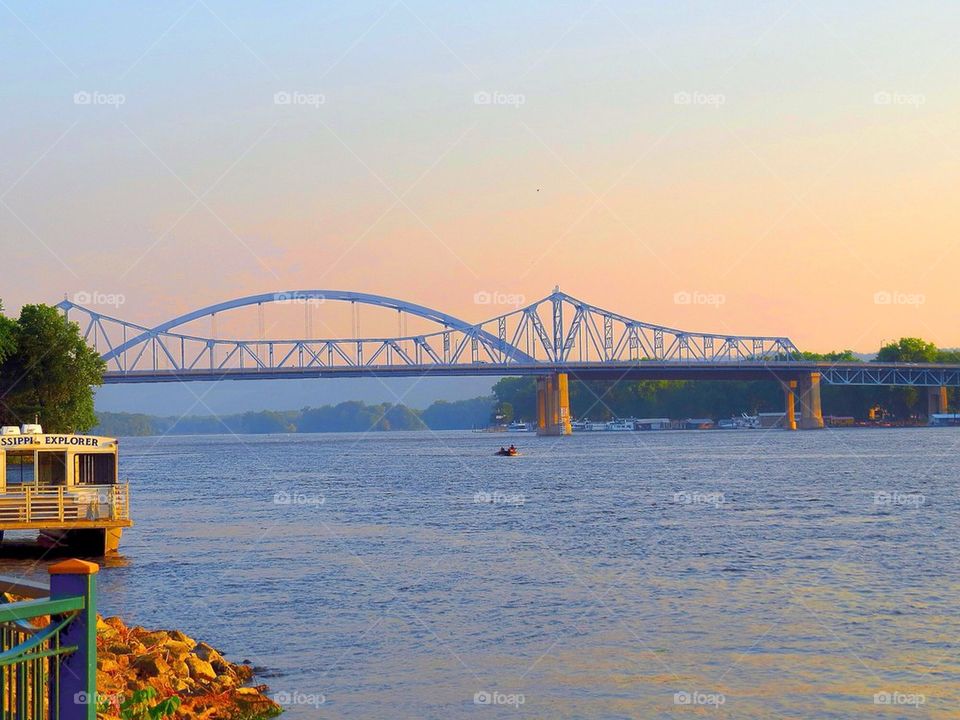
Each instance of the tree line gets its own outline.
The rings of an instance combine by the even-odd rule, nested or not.
[[[571,413],[575,419],[607,420],[617,417],[661,417],[674,418],[707,417],[715,419],[761,412],[782,412],[784,408],[783,388],[775,381],[624,381],[614,383],[599,381],[579,381],[571,377],[570,386]],[[867,419],[873,410],[879,409],[882,415],[902,420],[921,415],[927,410],[924,389],[874,386],[834,386],[825,384],[820,387],[824,414]],[[536,386],[534,378],[515,377],[501,379],[493,388],[496,401],[490,421],[501,423],[515,420],[535,420],[537,411]],[[960,363],[960,351],[937,348],[933,343],[917,338],[903,338],[881,346],[872,362]],[[850,349],[825,353],[802,353],[802,359],[829,362],[865,362]],[[949,394],[950,407],[960,407],[960,388],[950,388]]]
[[[314,408],[308,407],[293,411],[256,411],[220,416],[153,416],[144,414],[100,412],[96,433],[111,436],[177,435],[200,434],[248,434],[387,431],[396,430],[439,430],[479,428],[486,425],[494,402],[493,396],[453,402],[438,401],[421,411],[399,404],[367,404],[356,400]]]

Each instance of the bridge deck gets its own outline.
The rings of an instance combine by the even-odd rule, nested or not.
[[[960,386],[960,365],[885,363],[840,363],[797,361],[746,362],[668,362],[646,361],[597,363],[554,363],[545,361],[531,364],[511,363],[503,364],[483,363],[452,365],[392,365],[227,368],[218,368],[129,371],[108,371],[103,378],[107,384],[269,379],[356,377],[380,377],[535,376],[564,371],[576,379],[587,380],[771,380],[783,382],[794,380],[812,372],[819,372],[825,384],[844,385]]]

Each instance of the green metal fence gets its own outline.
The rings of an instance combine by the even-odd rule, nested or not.
[[[49,567],[50,587],[0,576],[0,592],[27,598],[21,601],[0,603],[0,677],[2,684],[0,695],[0,720],[96,720],[96,564],[78,560],[68,560]]]

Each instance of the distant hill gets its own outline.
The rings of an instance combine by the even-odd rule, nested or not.
[[[421,412],[401,404],[367,404],[360,401],[351,401],[292,411],[255,411],[226,415],[157,416],[139,413],[98,412],[99,423],[93,432],[114,437],[165,435],[221,434],[225,433],[246,434],[388,431],[393,430],[434,430],[467,429],[486,426],[490,418],[495,398],[488,396],[451,402],[437,401]]]

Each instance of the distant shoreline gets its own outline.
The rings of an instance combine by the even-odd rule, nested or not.
[[[265,410],[223,415],[160,416],[136,413],[98,412],[98,423],[93,432],[112,437],[140,437],[166,435],[276,434],[366,432],[433,430],[468,430],[489,424],[494,401],[493,396],[453,402],[437,401],[421,412],[401,404],[388,403],[369,405],[359,401],[352,401],[318,407],[284,411]]]
[[[502,438],[514,438],[537,437],[536,432],[511,433],[485,430],[477,428],[447,428],[439,430],[425,427],[406,429],[328,430],[318,431],[268,432],[172,432],[136,435],[114,434],[119,439],[174,437],[209,438],[229,437],[286,436],[364,434],[388,435],[401,434],[447,432],[458,432],[479,435],[490,435]],[[758,435],[771,430],[789,432],[780,428],[771,428],[748,430],[736,430],[715,427],[682,429],[676,428],[651,431],[614,432],[594,431],[574,431],[573,436],[617,436],[630,435],[707,433],[727,436],[732,435]],[[866,431],[914,429],[918,430],[935,429],[952,429],[948,426],[937,427],[916,423],[897,425],[870,425],[862,424],[827,428],[831,431],[844,430],[861,430]]]

